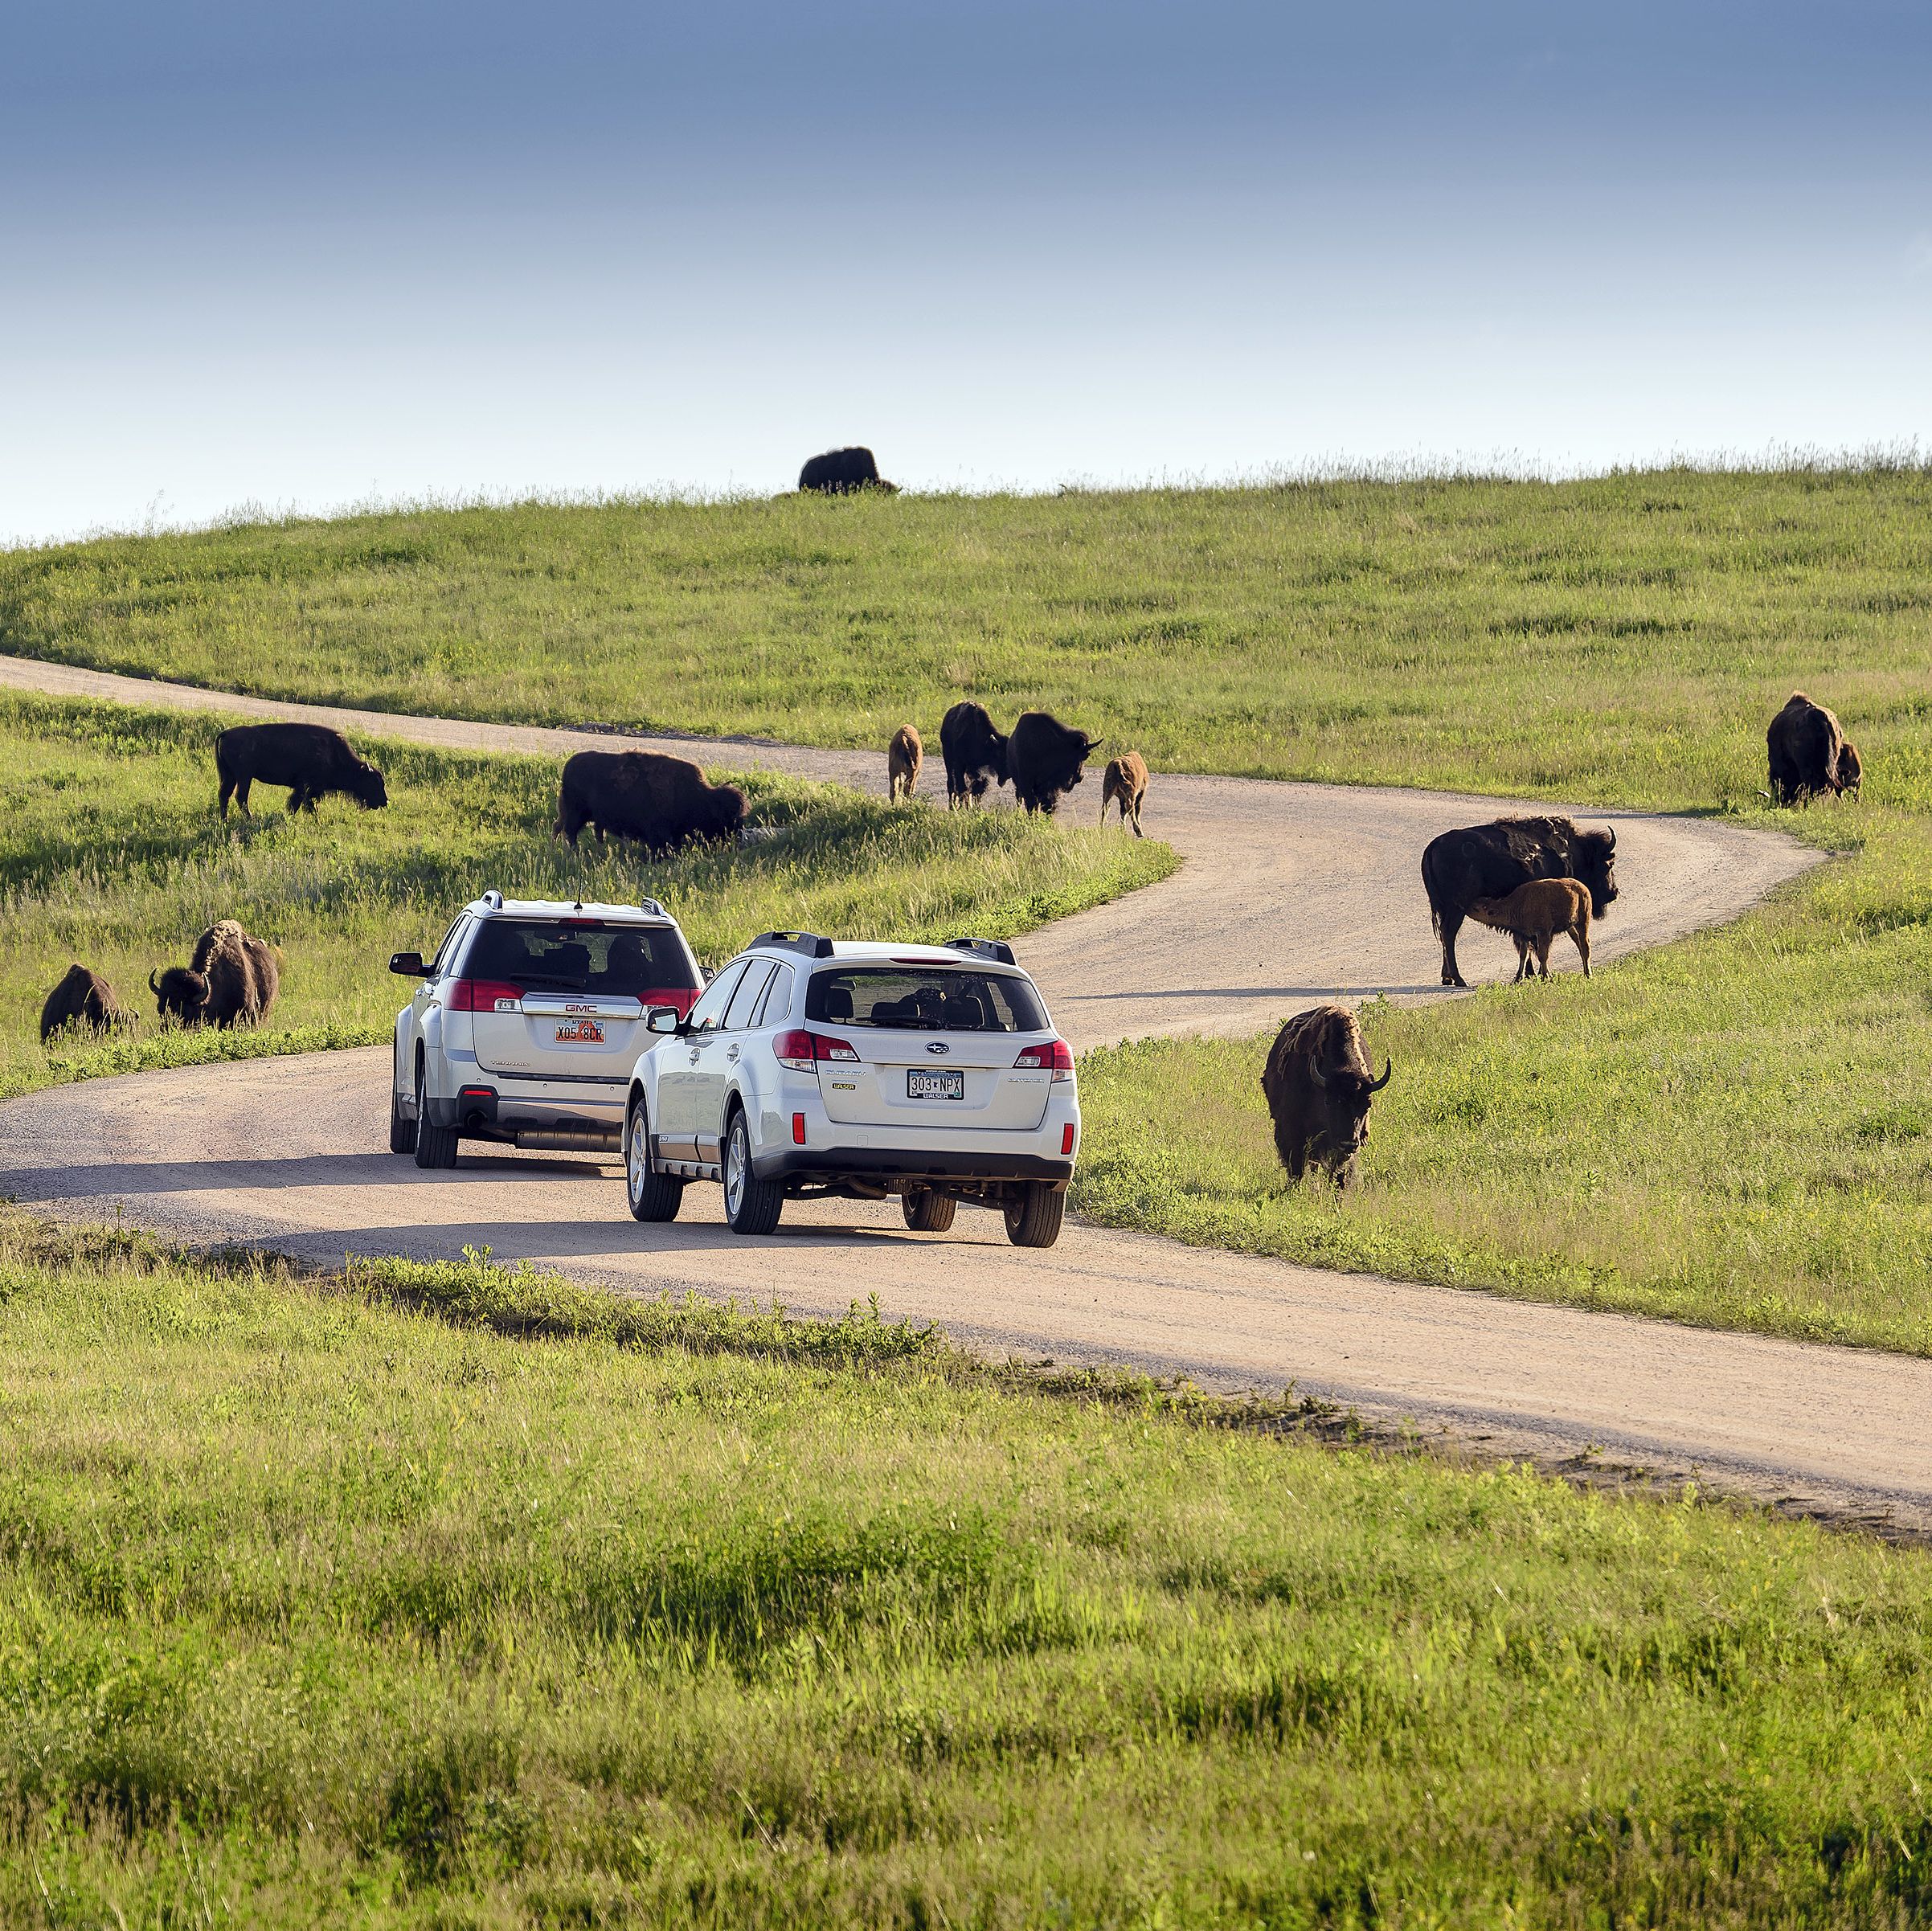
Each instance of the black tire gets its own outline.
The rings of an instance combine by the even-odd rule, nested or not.
[[[954,1199],[924,1187],[907,1191],[901,1198],[905,1225],[913,1231],[938,1233],[948,1231],[953,1224],[957,1203]]]
[[[413,1153],[416,1143],[415,1123],[404,1116],[401,1109],[400,1097],[395,1090],[392,1085],[391,1105],[389,1138],[389,1150],[392,1154],[401,1155]]]
[[[1060,1234],[1063,1217],[1066,1194],[1039,1180],[1017,1183],[1015,1193],[1006,1200],[1004,1209],[1006,1228],[1011,1244],[1021,1247],[1044,1248],[1053,1246]]]
[[[420,1169],[452,1169],[456,1164],[459,1135],[455,1127],[436,1127],[430,1120],[426,1095],[424,1067],[419,1061],[415,1079],[415,1098],[418,1116],[414,1135],[415,1163]]]
[[[760,1180],[751,1168],[748,1126],[742,1109],[735,1107],[727,1121],[722,1164],[727,1223],[735,1233],[744,1236],[767,1236],[777,1228],[782,1212],[784,1194],[780,1183]]]
[[[679,1212],[686,1186],[682,1178],[654,1172],[649,1164],[648,1124],[641,1094],[632,1105],[626,1132],[626,1201],[632,1217],[641,1222],[661,1223],[673,1221]]]

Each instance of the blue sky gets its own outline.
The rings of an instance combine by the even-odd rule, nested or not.
[[[1932,441],[1932,9],[1921,5],[1250,5],[767,4],[251,4],[8,0],[0,72],[0,541],[212,517],[244,502],[316,509],[370,497],[633,489],[779,489],[815,449],[863,440],[903,483],[972,488],[1235,475],[1349,460],[1492,459],[1566,470],[1672,453]]]

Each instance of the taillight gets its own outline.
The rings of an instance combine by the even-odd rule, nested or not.
[[[690,1009],[696,1002],[702,988],[649,988],[636,995],[647,1012],[653,1007],[670,1006],[676,1008],[682,1017],[688,1017]]]
[[[793,1028],[778,1035],[774,1043],[774,1053],[780,1063],[793,1070],[812,1071],[819,1062],[858,1062],[860,1056],[847,1041]]]
[[[1050,1070],[1054,1083],[1074,1078],[1074,1063],[1070,1051],[1064,1041],[1057,1038],[1021,1050],[1014,1063],[1015,1070]]]
[[[448,1010],[492,1013],[501,1008],[515,1008],[522,1000],[524,990],[516,984],[483,980],[459,979],[450,983],[444,1001]]]

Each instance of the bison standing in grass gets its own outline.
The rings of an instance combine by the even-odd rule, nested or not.
[[[1501,818],[1488,824],[1447,832],[1430,842],[1422,857],[1422,873],[1434,927],[1443,947],[1442,984],[1466,987],[1455,955],[1455,938],[1476,900],[1501,900],[1533,878],[1573,878],[1587,889],[1594,917],[1601,918],[1618,894],[1614,870],[1615,831],[1582,831],[1566,817],[1527,816]]]
[[[1515,942],[1519,963],[1514,984],[1526,976],[1549,978],[1549,953],[1556,935],[1567,933],[1578,949],[1583,977],[1590,977],[1589,930],[1592,912],[1588,890],[1574,878],[1531,880],[1504,899],[1478,899],[1471,905],[1469,916],[1480,923],[1508,933]]]
[[[1299,1182],[1312,1164],[1324,1168],[1342,1188],[1352,1184],[1356,1155],[1369,1137],[1372,1095],[1386,1087],[1392,1074],[1392,1060],[1379,1078],[1373,1076],[1366,1060],[1356,1016],[1345,1007],[1326,1004],[1296,1015],[1283,1024],[1269,1053],[1261,1082],[1273,1122],[1275,1145],[1291,1182]]]
[[[897,486],[880,478],[873,452],[865,446],[853,446],[821,453],[808,460],[801,468],[798,485],[799,491],[836,495],[868,489],[894,494]]]
[[[149,980],[162,1018],[174,1017],[184,1026],[227,1028],[259,1023],[267,1017],[279,990],[279,972],[273,949],[232,920],[221,920],[200,935],[188,968],[170,967]]]
[[[962,700],[949,708],[940,725],[940,744],[946,771],[948,804],[952,806],[980,800],[991,784],[1009,783],[1009,739],[995,728],[985,707],[974,701]]]
[[[289,788],[289,813],[313,809],[318,798],[334,794],[346,795],[368,808],[380,808],[388,802],[382,771],[358,756],[341,732],[315,723],[289,722],[235,726],[222,732],[216,743],[215,759],[219,783],[219,812],[225,819],[231,795],[247,817],[252,783]]]
[[[1085,760],[1102,741],[1060,722],[1048,713],[1034,711],[1023,714],[1016,723],[1008,744],[1008,764],[1017,803],[1027,810],[1053,814],[1063,795],[1081,783]]]
[[[908,723],[896,730],[888,747],[889,798],[911,798],[923,767],[923,743],[917,730]]]
[[[1109,761],[1104,772],[1099,822],[1104,826],[1108,808],[1118,804],[1123,824],[1131,826],[1136,837],[1144,836],[1140,818],[1148,779],[1148,768],[1138,752],[1129,751]]]
[[[586,751],[572,755],[563,767],[558,817],[553,831],[574,848],[585,826],[594,828],[600,843],[607,837],[637,841],[653,852],[672,851],[694,841],[736,839],[749,811],[746,793],[735,785],[711,785],[694,762],[665,754],[639,751],[616,753]]]
[[[100,973],[75,962],[44,1001],[40,1020],[40,1037],[43,1046],[63,1029],[102,1033],[132,1026],[134,1017],[123,1007],[110,983]]]
[[[1862,771],[1856,749],[1848,746],[1835,714],[1796,691],[1772,720],[1766,733],[1769,779],[1772,800],[1780,805],[1794,805],[1821,796],[1836,796],[1848,789],[1856,791]],[[1850,751],[1848,771],[1845,754]]]

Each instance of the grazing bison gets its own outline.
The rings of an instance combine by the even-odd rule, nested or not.
[[[1840,746],[1838,769],[1840,792],[1856,797],[1860,794],[1862,779],[1862,762],[1855,744],[1846,738]]]
[[[1845,740],[1838,719],[1830,710],[1813,702],[1804,693],[1795,692],[1770,724],[1766,734],[1770,789],[1774,803],[1795,805],[1816,796],[1835,795],[1855,786],[1861,773],[1855,749],[1852,755],[1854,775],[1848,786],[1844,767]]]
[[[872,451],[861,445],[824,452],[808,460],[800,469],[798,490],[835,495],[871,489],[893,494],[897,486],[880,478]]]
[[[1587,888],[1594,916],[1600,919],[1618,894],[1614,873],[1615,831],[1581,831],[1567,817],[1504,817],[1488,824],[1447,832],[1430,842],[1422,857],[1422,873],[1435,929],[1443,945],[1442,984],[1465,987],[1455,955],[1455,937],[1476,899],[1503,899],[1532,878],[1574,877]]]
[[[612,753],[586,751],[572,755],[563,768],[558,818],[553,831],[574,848],[583,828],[591,826],[601,843],[607,837],[638,841],[653,852],[670,851],[693,841],[736,838],[742,830],[749,804],[744,792],[735,785],[710,785],[696,763],[668,755],[646,751]]]
[[[952,806],[983,798],[989,785],[1009,783],[1009,739],[995,728],[986,709],[975,701],[964,700],[949,708],[940,726],[940,743],[946,771],[948,805]]]
[[[291,788],[287,811],[313,810],[317,799],[333,793],[349,796],[370,809],[387,805],[387,792],[382,772],[358,756],[341,732],[315,723],[288,722],[236,726],[222,732],[216,743],[215,758],[219,783],[219,812],[225,818],[231,794],[244,816],[249,816],[249,794],[253,782]]]
[[[133,1016],[122,1007],[111,984],[103,976],[76,962],[46,999],[40,1018],[40,1037],[43,1046],[62,1029],[103,1033],[132,1025]]]
[[[1035,711],[1021,715],[1009,740],[1008,764],[1017,802],[1027,810],[1054,813],[1062,796],[1082,781],[1084,761],[1102,741],[1062,724],[1049,714]]]
[[[1514,983],[1520,982],[1526,974],[1548,978],[1549,948],[1557,933],[1567,933],[1580,953],[1583,976],[1590,976],[1589,933],[1591,914],[1590,893],[1578,880],[1566,878],[1532,880],[1503,899],[1477,899],[1468,908],[1471,918],[1508,933],[1516,943],[1519,962]]]
[[[888,750],[889,798],[911,797],[923,767],[923,742],[916,729],[908,723],[899,727],[892,736]]]
[[[1369,1137],[1371,1097],[1387,1085],[1392,1074],[1392,1060],[1379,1079],[1370,1074],[1355,1015],[1344,1006],[1327,1004],[1300,1013],[1284,1023],[1270,1051],[1261,1082],[1273,1122],[1276,1148],[1291,1181],[1300,1181],[1310,1164],[1324,1168],[1341,1187],[1349,1186],[1354,1176],[1354,1156]]]
[[[1144,836],[1140,817],[1149,776],[1144,762],[1138,753],[1131,751],[1109,760],[1104,771],[1100,819],[1103,826],[1110,805],[1118,804],[1123,824],[1130,824],[1136,837]]]
[[[279,990],[279,972],[272,947],[248,934],[234,920],[221,920],[200,935],[188,968],[171,967],[149,980],[162,1017],[173,1017],[186,1026],[212,1025],[223,1029],[266,1019]]]

